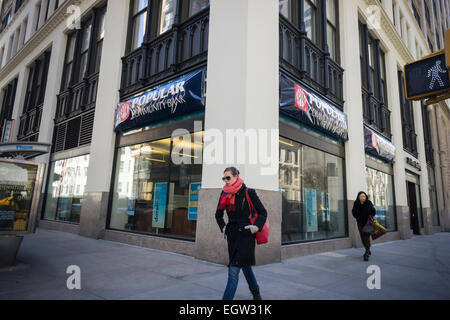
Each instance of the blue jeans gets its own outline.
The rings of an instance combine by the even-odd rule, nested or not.
[[[229,266],[228,273],[228,280],[227,284],[222,300],[233,300],[235,293],[237,289],[241,267]],[[243,272],[248,284],[251,291],[259,289],[256,279],[251,266],[246,267],[242,267]]]

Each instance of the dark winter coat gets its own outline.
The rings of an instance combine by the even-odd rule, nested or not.
[[[373,218],[376,214],[376,211],[371,201],[367,199],[362,205],[359,199],[357,199],[354,203],[352,211],[352,213],[358,224],[361,228],[366,224],[369,218],[369,213]]]
[[[229,213],[227,207],[225,210],[219,210],[220,196],[215,217],[221,231],[225,225],[225,222],[223,218],[224,212],[226,210],[228,217],[228,224],[226,224],[225,233],[228,244],[229,262],[228,266],[233,265],[231,266],[243,267],[255,265],[255,249],[256,235],[251,233],[250,229],[245,229],[245,226],[251,225],[249,218],[250,214],[249,207],[245,194],[245,184],[243,184],[240,190],[235,195],[235,210],[230,212]],[[248,188],[248,194],[255,208],[258,213],[258,217],[254,224],[261,230],[266,222],[267,212],[260,200],[254,189]]]

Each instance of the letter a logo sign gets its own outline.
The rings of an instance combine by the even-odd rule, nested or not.
[[[307,112],[308,109],[307,94],[305,90],[296,84],[294,84],[295,92],[295,107],[296,107],[306,112]]]

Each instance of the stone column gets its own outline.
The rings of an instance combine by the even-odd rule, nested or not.
[[[430,115],[432,142],[434,152],[435,164],[436,186],[440,215],[440,219],[442,230],[447,232],[450,231],[450,199],[448,165],[448,157],[446,151],[448,149],[447,138],[447,128],[445,128],[441,120],[442,112],[447,112],[442,108],[447,108],[449,107],[443,104],[436,104],[431,106],[432,113]]]
[[[392,142],[396,146],[395,161],[393,166],[394,174],[394,187],[397,222],[397,226],[401,239],[409,239],[412,235],[410,224],[410,220],[409,209],[407,199],[405,168],[405,156],[403,148],[403,141],[401,112],[400,101],[400,91],[398,80],[398,66],[399,64],[393,51],[389,51],[386,55],[387,90],[388,102],[391,112],[391,120]]]
[[[67,36],[63,32],[55,34],[52,46],[49,67],[47,77],[47,82],[39,132],[39,138],[38,142],[52,144],[54,124],[54,120],[56,111],[57,99],[57,94],[59,93],[63,70]],[[33,160],[43,163],[49,164],[50,154],[46,154],[36,158]],[[47,184],[46,182],[48,175],[44,174],[44,182],[42,185],[42,191],[43,195],[41,198],[43,199]]]
[[[216,208],[223,183],[221,179],[224,169],[229,166],[237,166],[248,187],[255,188],[268,213],[271,227],[269,243],[258,247],[256,251],[256,264],[272,263],[281,260],[281,195],[278,191],[278,169],[279,87],[279,12],[277,0],[230,0],[228,1],[211,1],[208,58],[208,85],[205,120],[205,148],[203,160],[202,187],[199,196],[199,208],[197,225],[196,254],[198,258],[224,264],[228,263],[226,242],[215,220]],[[225,159],[231,156],[230,145],[236,141],[226,137],[227,129],[243,131],[249,133],[255,133],[260,145],[272,152],[273,157],[269,164],[263,164],[257,152],[262,150],[257,143],[249,143],[249,139],[240,139],[245,145],[244,149],[234,148],[238,156],[245,156],[245,161],[238,163],[235,155],[233,159]],[[207,148],[214,146],[224,156],[219,158],[215,164],[210,164]],[[257,164],[250,163],[249,156],[258,155]],[[264,169],[271,165],[273,170],[267,174]],[[273,141],[269,138],[274,129]]]
[[[13,141],[17,141],[17,137],[19,130],[20,122],[20,118],[22,114],[26,91],[27,87],[27,83],[29,74],[29,69],[23,64],[18,75],[18,80],[16,92],[16,96],[14,102],[14,106],[12,115],[12,119],[15,120],[13,132],[12,133],[13,137]]]
[[[428,235],[432,233],[432,220],[430,204],[429,191],[429,186],[427,165],[425,151],[425,147],[423,126],[421,104],[420,102],[413,102],[413,109],[415,126],[415,130],[417,134],[417,143],[418,159],[421,165],[420,184],[421,202],[422,206],[424,229],[424,233]]]
[[[88,176],[81,213],[80,228],[80,235],[95,238],[102,238],[105,230],[112,170],[114,157],[115,135],[113,128],[115,107],[119,101],[119,94],[122,66],[121,59],[124,55],[128,23],[128,15],[130,0],[123,1],[109,1],[106,17],[105,26],[106,31],[103,46],[102,62],[100,69],[95,115],[90,157]]]
[[[360,55],[359,41],[355,41],[355,36],[358,35],[358,9],[356,1],[341,0],[339,9],[341,25],[340,30],[342,67],[345,69],[344,76],[344,98],[345,102],[344,111],[348,118],[349,140],[345,145],[345,156],[348,213],[349,235],[352,241],[353,247],[361,247],[362,245],[357,227],[356,221],[352,215],[351,211],[358,192],[367,189],[366,180],[360,177],[365,177],[366,172],[365,157],[362,96],[361,89],[361,70],[359,61]]]

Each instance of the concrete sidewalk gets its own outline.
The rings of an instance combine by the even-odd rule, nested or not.
[[[0,269],[0,299],[141,299],[196,300],[221,299],[227,280],[227,269],[223,266],[197,260],[191,257],[101,240],[95,240],[68,233],[38,229],[36,234],[25,237],[18,256],[18,264],[12,268]],[[383,243],[373,246],[370,263],[362,260],[363,249],[349,249],[291,259],[279,263],[253,268],[261,289],[262,297],[266,300],[340,299],[450,299],[450,233],[441,233],[430,236],[418,236],[409,240]],[[66,268],[74,264],[81,268],[81,290],[68,290],[66,286],[67,277]],[[381,270],[381,290],[368,290],[366,283],[369,276],[366,272],[369,265],[378,265]],[[242,272],[236,298],[240,300],[252,298]]]

